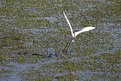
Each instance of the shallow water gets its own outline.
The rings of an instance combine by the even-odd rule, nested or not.
[[[120,24],[121,18],[120,12],[121,10],[120,5],[120,1],[107,1],[103,0],[99,1],[98,0],[94,1],[79,1],[81,0],[73,1],[64,1],[64,2],[60,0],[56,1],[44,1],[40,2],[34,1],[0,1],[1,6],[0,15],[0,73],[0,81],[40,81],[75,81],[73,80],[81,81],[94,80],[98,81],[111,80],[120,81],[121,77],[121,59],[120,61],[121,55],[121,22]],[[62,13],[64,11],[65,11],[72,25],[74,30],[82,28],[86,26],[94,26],[97,28],[89,32],[83,33],[78,36],[75,40],[75,43],[71,43],[67,51],[68,52],[63,53],[63,50],[68,41],[70,40],[71,36],[69,28]]]

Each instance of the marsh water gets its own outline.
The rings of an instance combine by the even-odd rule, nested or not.
[[[79,0],[7,0],[0,0],[0,81],[120,81],[121,79],[121,6],[120,8],[121,1],[119,0]],[[69,19],[71,23],[74,30],[83,28],[87,26],[93,26],[97,28],[94,30],[80,34],[75,40],[76,42],[70,44],[67,51],[63,53],[63,50],[67,43],[71,39],[71,35],[69,27],[63,15],[63,11],[65,12]]]

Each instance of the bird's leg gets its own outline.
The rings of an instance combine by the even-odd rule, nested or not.
[[[69,40],[66,45],[63,51],[65,53],[67,53],[67,51],[72,41]]]

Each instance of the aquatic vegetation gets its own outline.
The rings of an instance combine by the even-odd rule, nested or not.
[[[120,34],[121,28],[120,19],[121,13],[120,0],[105,1],[103,0],[98,1],[78,0],[74,1],[74,0],[69,1],[55,0],[43,0],[39,1],[33,0],[23,0],[19,1],[15,0],[7,0],[9,1],[2,0],[0,3],[0,61],[0,74],[5,76],[0,76],[0,80],[9,80],[13,77],[18,78],[18,76],[21,80],[38,81],[42,80],[45,81],[49,81],[56,80],[60,81],[67,80],[67,81],[74,80],[84,81],[89,80],[102,80],[100,81],[109,80],[120,80],[121,65],[120,54],[121,50],[120,49]],[[71,19],[72,25],[76,29],[82,28],[86,26],[91,25],[98,27],[93,31],[87,33],[79,35],[79,39],[75,39],[76,43],[72,43],[69,48],[67,53],[63,54],[62,50],[64,49],[64,46],[70,38],[70,33],[67,27],[69,26],[65,22],[62,12],[68,12],[68,18]],[[52,53],[48,51],[49,48],[53,48],[54,52],[58,57],[52,57],[47,54]]]

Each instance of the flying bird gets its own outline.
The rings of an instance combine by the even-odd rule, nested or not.
[[[67,46],[68,48],[71,42],[76,42],[74,40],[77,36],[78,35],[81,33],[95,29],[95,27],[89,26],[82,29],[78,31],[74,32],[68,18],[67,17],[65,13],[64,11],[63,14],[70,28],[71,34],[73,38],[72,41],[67,43],[63,51],[63,52],[67,52]]]
[[[88,31],[95,29],[95,27],[89,26],[82,29],[78,31],[74,32],[68,18],[67,17],[65,13],[66,12],[63,12],[64,16],[65,17],[68,24],[70,28],[71,34],[73,38],[72,42],[76,42],[74,40],[78,34]]]

